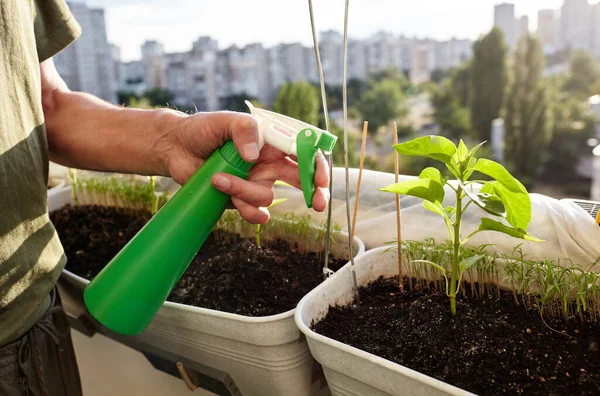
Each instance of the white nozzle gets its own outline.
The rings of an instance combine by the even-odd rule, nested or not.
[[[297,155],[296,146],[296,139],[299,132],[305,128],[309,128],[315,131],[318,139],[324,131],[311,125],[287,116],[282,115],[271,111],[257,108],[248,101],[244,101],[257,121],[260,138],[260,149],[266,143],[290,155]]]

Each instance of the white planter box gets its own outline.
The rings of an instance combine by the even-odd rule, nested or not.
[[[175,303],[166,301],[146,331],[137,337],[142,343],[168,351],[190,360],[228,373],[244,396],[293,396],[328,395],[329,391],[319,366],[311,355],[306,340],[296,326],[294,319],[295,309],[277,315],[262,317],[250,317]],[[66,312],[76,318],[87,312],[82,300],[83,290],[89,281],[64,269],[59,285]],[[56,210],[73,201],[69,187],[49,199],[49,211]],[[339,233],[340,242],[332,244],[332,255],[340,257],[347,257],[347,233]],[[365,252],[364,242],[355,237],[353,249],[357,258]],[[263,240],[268,239],[268,235],[262,235]]]
[[[322,366],[329,386],[334,396],[400,396],[475,395],[390,361],[311,331],[310,325],[325,317],[330,306],[349,304],[353,299],[350,265],[346,265],[331,278],[321,284],[303,298],[297,306],[295,317],[298,328],[306,335],[311,353]],[[398,275],[397,252],[386,246],[370,250],[355,260],[358,285],[362,286],[374,281],[381,276],[390,277]]]

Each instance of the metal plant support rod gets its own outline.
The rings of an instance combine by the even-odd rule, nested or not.
[[[326,132],[330,132],[330,124],[329,120],[326,96],[325,84],[317,38],[312,2],[312,0],[308,0],[313,42],[319,77],[324,115]],[[329,272],[330,240],[331,223],[332,213],[332,201],[333,193],[332,189],[333,185],[333,160],[332,162],[333,153],[328,154],[329,176],[329,189],[330,193],[327,211],[326,233],[325,250],[325,259],[323,268],[324,278],[328,276]]]
[[[349,235],[348,239],[351,267],[351,273],[353,290],[357,301],[359,297],[358,293],[357,280],[355,270],[355,265],[353,252],[352,239],[353,230],[351,229],[352,225],[350,217],[349,192],[349,167],[348,142],[347,119],[347,51],[348,25],[348,16],[349,0],[345,0],[344,24],[343,49],[343,86],[342,84],[343,116],[344,142],[344,151],[346,194],[346,210]]]

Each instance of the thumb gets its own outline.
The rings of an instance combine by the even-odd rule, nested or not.
[[[245,161],[249,162],[253,162],[257,160],[259,156],[259,138],[258,125],[255,119],[251,115],[243,113],[235,113],[229,128],[233,142],[237,150]]]

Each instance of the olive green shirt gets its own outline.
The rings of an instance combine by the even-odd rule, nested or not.
[[[80,27],[71,14],[64,0],[0,0],[0,346],[18,338],[43,316],[49,305],[49,294],[60,274],[66,261],[63,249],[56,232],[49,219],[47,206],[48,148],[41,97],[40,63],[54,55],[75,40],[81,33]]]

